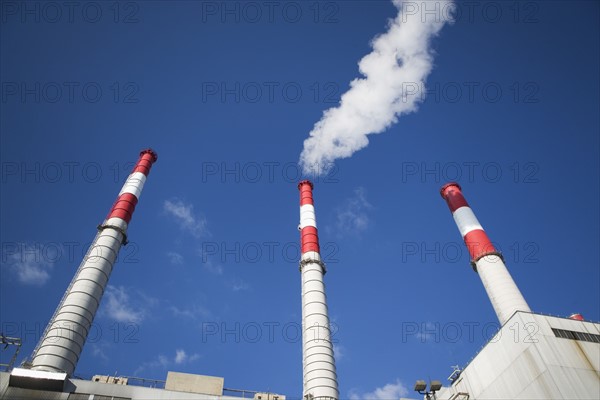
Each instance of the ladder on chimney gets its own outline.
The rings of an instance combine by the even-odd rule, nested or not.
[[[29,367],[31,363],[37,354],[41,345],[43,340],[46,336],[50,330],[53,324],[58,312],[62,307],[65,301],[67,296],[70,292],[72,287],[78,276],[83,266],[87,260],[93,247],[94,246],[90,245],[68,287],[64,293],[61,300],[55,310],[44,331],[32,353],[30,358],[22,363],[22,367]],[[101,232],[99,231],[96,235],[92,243],[96,243],[98,236]]]

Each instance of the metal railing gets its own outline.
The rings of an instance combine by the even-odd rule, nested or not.
[[[19,338],[4,336],[1,332],[0,334],[0,345],[3,345],[2,351],[6,349],[10,346],[16,346],[15,352],[13,354],[9,362],[7,363],[0,363],[0,367],[4,367],[5,371],[11,370],[16,360],[18,354],[22,345],[22,340]]]
[[[127,380],[127,385],[139,386],[144,387],[160,389],[165,389],[166,384],[166,380],[153,379],[130,376],[122,376],[109,376],[109,378],[122,379]],[[223,388],[223,396],[236,397],[248,399],[253,399],[255,394],[259,393],[270,394],[277,396],[276,394],[268,392],[263,392],[243,389]],[[91,380],[93,376],[86,376],[78,375],[73,378],[84,380]]]
[[[229,395],[233,397],[250,398],[254,398],[255,393],[261,393],[257,391],[246,390],[236,389],[223,388],[223,395]],[[247,394],[251,395],[248,397],[245,395]]]

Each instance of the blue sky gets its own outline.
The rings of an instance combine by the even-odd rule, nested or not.
[[[25,340],[20,359],[29,354],[72,277],[88,245],[113,202],[141,149],[151,146],[160,156],[150,175],[129,229],[130,246],[123,248],[76,372],[83,377],[101,373],[164,379],[168,370],[223,376],[226,387],[280,392],[294,398],[301,396],[300,279],[298,268],[298,180],[303,176],[298,161],[306,137],[326,109],[336,106],[352,80],[359,77],[357,62],[370,51],[371,38],[383,32],[398,10],[389,1],[315,2],[212,2],[208,1],[76,2],[72,9],[59,3],[2,1],[0,34],[1,226],[2,257],[0,290],[2,331]],[[448,180],[457,180],[489,236],[502,249],[511,273],[533,311],[563,316],[579,311],[589,320],[600,321],[599,214],[599,3],[548,1],[518,4],[502,1],[461,3],[455,23],[444,27],[431,44],[435,57],[426,85],[428,94],[416,112],[403,116],[384,133],[369,137],[370,144],[316,179],[314,194],[322,251],[329,271],[325,277],[331,318],[335,327],[337,365],[342,399],[408,395],[415,379],[446,379],[453,364],[465,365],[497,327],[498,322],[438,188]]]

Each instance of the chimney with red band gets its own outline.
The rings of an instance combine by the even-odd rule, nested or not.
[[[300,211],[301,255],[300,267],[302,287],[302,332],[303,354],[303,398],[337,400],[339,396],[335,363],[323,277],[326,271],[325,266],[321,259],[313,198],[312,195],[313,185],[308,179],[297,184],[300,191]]]
[[[32,355],[31,369],[41,371],[66,372],[70,377],[74,372],[81,353],[121,246],[127,243],[126,231],[153,163],[158,159],[156,154],[151,148],[142,151],[132,172],[129,176],[104,222],[98,227],[99,231],[96,236],[50,321]]]
[[[440,193],[447,203],[470,254],[473,267],[479,275],[499,320],[502,325],[517,311],[532,312],[508,271],[501,255],[495,248],[472,211],[463,195],[459,183],[451,182],[441,188]]]

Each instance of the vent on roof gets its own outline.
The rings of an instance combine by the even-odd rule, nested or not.
[[[556,337],[568,339],[584,341],[591,342],[600,343],[600,335],[596,334],[592,334],[585,332],[580,332],[560,329],[552,328],[552,330]]]
[[[91,394],[81,393],[70,393],[68,397],[68,400],[88,400],[91,398]],[[97,394],[93,396],[93,400],[133,400],[130,398],[99,395],[97,395]]]
[[[90,398],[90,394],[82,393],[70,393],[68,396],[68,400],[87,400]]]

